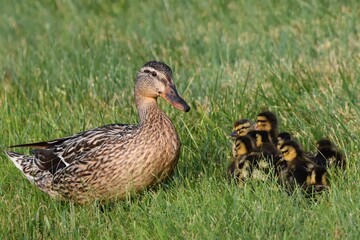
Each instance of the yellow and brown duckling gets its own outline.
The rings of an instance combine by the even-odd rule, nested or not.
[[[288,132],[282,132],[278,134],[277,139],[277,149],[280,150],[280,148],[283,143],[288,140],[291,140],[292,138],[291,134]]]
[[[311,174],[307,177],[306,182],[305,189],[304,187],[305,193],[309,194],[309,196],[313,196],[314,193],[318,193],[329,189],[329,176],[326,168],[322,166],[316,166],[311,172]]]
[[[235,155],[236,150],[235,142],[237,137],[241,136],[245,136],[249,131],[255,129],[255,122],[254,124],[251,120],[245,119],[239,119],[241,120],[237,120],[234,124],[232,133],[230,135],[234,141],[232,148],[233,157],[237,157]]]
[[[315,155],[313,159],[318,165],[326,167],[331,167],[333,166],[340,169],[345,169],[346,165],[346,161],[343,154],[339,151],[337,147],[328,139],[322,139],[317,142],[316,147],[317,145],[317,152]]]
[[[246,160],[246,156],[254,151],[254,145],[251,138],[247,136],[240,136],[238,137],[237,137],[234,144],[235,148],[234,150],[235,152],[233,159],[228,168],[228,176],[230,181],[235,180],[236,183],[240,183],[245,181],[246,180],[250,177],[250,162]]]
[[[252,178],[264,180],[268,178],[273,171],[275,165],[279,158],[278,151],[271,138],[269,132],[265,131],[253,130],[247,134],[252,138],[255,143],[256,148],[253,152],[248,155],[247,160],[251,161],[252,171]]]
[[[235,122],[233,127],[233,131],[230,135],[234,140],[234,142],[232,148],[233,157],[236,157],[236,142],[235,142],[237,137],[241,136],[245,136],[250,130],[254,130],[255,128],[255,123],[250,120],[246,119],[240,119]]]
[[[255,123],[248,119],[240,119],[235,122],[233,126],[233,131],[230,136],[233,137],[243,136],[247,134],[249,131],[254,130],[255,130]]]
[[[293,191],[297,185],[298,186],[307,192],[311,189],[315,191],[321,191],[329,187],[328,176],[326,168],[319,166],[315,163],[309,159],[304,156],[304,152],[301,147],[296,141],[292,140],[286,140],[282,145],[280,149],[282,159],[277,163],[276,170],[280,184],[286,187],[287,191]]]
[[[278,156],[278,151],[276,146],[273,142],[269,132],[265,131],[255,130],[248,132],[248,136],[249,136],[254,140],[257,151],[262,152],[262,154],[266,156],[270,156],[274,157]]]
[[[250,153],[254,151],[255,149],[254,144],[251,138],[250,137],[245,135],[246,136],[239,136],[235,139],[234,143],[235,149],[234,157],[237,158],[241,158],[241,157]]]
[[[230,179],[235,179],[236,183],[240,184],[250,179],[260,180],[264,180],[268,179],[269,175],[272,171],[275,161],[277,155],[277,151],[275,146],[271,142],[268,131],[261,131],[253,130],[249,131],[247,135],[238,137],[235,142],[235,147],[234,151],[236,154],[233,160],[228,169],[228,174],[230,177]]]
[[[81,204],[91,202],[97,199],[106,201],[125,197],[130,192],[139,192],[162,181],[171,175],[178,161],[181,145],[179,137],[172,122],[158,106],[157,101],[158,97],[164,98],[170,104],[179,110],[187,112],[190,108],[177,92],[170,67],[162,62],[150,61],[141,67],[137,75],[134,92],[136,104],[140,120],[139,124],[110,124],[83,132],[72,136],[50,141],[18,145],[12,147],[29,147],[35,149],[33,155],[25,155],[9,151],[7,155],[26,177],[39,188],[53,197],[70,200]]]
[[[271,138],[273,143],[276,145],[277,144],[278,126],[278,121],[276,116],[273,112],[267,111],[258,114],[256,122],[256,129],[261,131],[265,131],[269,132]]]

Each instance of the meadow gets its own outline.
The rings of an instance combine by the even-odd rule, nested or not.
[[[109,123],[136,123],[138,119],[133,96],[133,86],[137,70],[146,62],[153,59],[164,61],[173,69],[175,83],[179,92],[192,108],[188,113],[180,112],[159,99],[160,106],[173,120],[182,141],[182,150],[179,162],[172,180],[144,193],[115,203],[104,210],[100,209],[96,203],[84,206],[54,200],[29,183],[1,151],[0,156],[0,239],[314,239],[357,239],[360,231],[360,173],[359,151],[360,121],[360,5],[357,0],[339,1],[295,0],[215,1],[195,0],[173,1],[118,1],[102,0],[84,1],[62,0],[19,1],[3,0],[0,10],[0,145],[2,150],[9,145],[59,138]],[[299,192],[289,197],[275,182],[250,182],[241,188],[228,184],[225,174],[231,157],[231,140],[229,136],[234,121],[240,118],[254,118],[262,110],[270,110],[276,113],[280,122],[280,129],[290,131],[302,144],[305,150],[314,150],[316,140],[327,135],[342,150],[348,161],[347,171],[331,175],[331,190],[314,200],[307,199]]]

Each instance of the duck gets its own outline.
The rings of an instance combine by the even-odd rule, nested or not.
[[[233,160],[228,168],[228,175],[231,180],[235,179],[237,184],[240,185],[246,181],[251,179],[256,180],[266,180],[272,171],[274,164],[276,159],[277,151],[275,146],[271,144],[270,140],[269,133],[264,131],[251,130],[253,131],[249,131],[247,135],[238,137],[235,142],[235,150],[234,148],[235,155],[233,158]]]
[[[294,140],[287,140],[282,144],[280,150],[282,159],[277,163],[276,167],[276,171],[278,178],[279,183],[286,188],[287,192],[292,192],[297,186],[306,192],[309,192],[309,188],[316,191],[321,191],[329,187],[328,176],[326,168],[319,166],[315,163],[309,159],[305,157],[304,151],[298,142]]]
[[[236,158],[240,158],[247,154],[248,154],[254,151],[255,149],[254,143],[252,139],[248,136],[246,135],[244,136],[239,136],[235,139],[234,143],[235,149],[234,148],[235,152],[234,157]]]
[[[255,141],[255,145],[257,149],[257,151],[261,152],[263,155],[271,157],[275,157],[278,156],[278,150],[273,141],[271,137],[269,132],[260,130],[253,130],[248,132],[248,136],[249,136]]]
[[[292,138],[292,137],[290,133],[288,132],[280,132],[277,137],[277,149],[280,150],[281,146],[285,141],[293,139]]]
[[[233,132],[229,135],[232,137],[233,141],[232,149],[233,157],[236,157],[236,147],[237,149],[236,142],[237,138],[241,136],[245,136],[250,130],[254,130],[255,128],[255,123],[248,119],[242,119],[235,121],[235,122],[233,126]]]
[[[265,131],[269,132],[271,138],[273,143],[276,145],[277,144],[278,126],[278,121],[276,116],[273,112],[269,111],[266,111],[262,112],[257,115],[256,126],[256,130]]]
[[[13,148],[25,147],[33,149],[30,155],[24,155],[7,149],[6,154],[27,179],[44,192],[55,198],[74,202],[80,204],[90,203],[94,201],[114,201],[118,199],[122,199],[130,194],[136,194],[160,183],[171,176],[180,156],[181,142],[172,120],[158,107],[157,98],[163,98],[171,105],[181,111],[188,112],[191,108],[178,93],[174,82],[171,68],[165,63],[153,60],[144,64],[137,73],[134,90],[135,102],[139,117],[139,124],[110,124],[92,129],[70,136],[49,141],[15,145],[8,147]]]
[[[306,179],[306,183],[303,189],[303,190],[306,195],[306,196],[313,197],[316,195],[314,194],[320,193],[324,191],[329,190],[330,185],[329,182],[329,177],[328,172],[326,167],[321,166],[317,166],[316,168],[312,170],[310,175],[308,175]]]
[[[338,150],[334,143],[329,140],[329,139],[324,138],[317,141],[316,145],[317,151],[314,157],[314,162],[321,166],[327,167],[327,168],[331,167],[335,167],[335,168],[344,170],[346,166],[346,161],[342,152]]]
[[[251,171],[250,167],[250,163],[246,158],[247,155],[253,152],[255,148],[252,140],[249,136],[245,135],[246,136],[238,136],[235,141],[235,150],[234,148],[235,154],[228,168],[228,173],[229,181],[235,180],[236,184],[240,184],[242,183],[250,177]]]
[[[252,178],[256,179],[265,180],[267,179],[269,175],[272,175],[274,167],[279,158],[278,150],[272,141],[271,137],[269,132],[265,131],[256,130],[248,131],[248,135],[252,138],[255,143],[256,148],[253,152],[248,155],[247,159],[251,162],[253,167],[252,170]]]
[[[255,123],[252,121],[248,119],[242,119],[235,121],[235,123],[233,125],[233,131],[230,136],[235,138],[239,136],[243,136],[247,134],[249,131],[254,130],[255,130]]]

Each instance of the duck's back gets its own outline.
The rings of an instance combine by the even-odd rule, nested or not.
[[[143,189],[163,180],[168,176],[170,176],[178,160],[180,149],[180,143],[179,138],[171,121],[165,115],[158,118],[158,121],[136,127],[126,134],[119,137],[115,134],[107,135],[108,139],[99,145],[98,149],[94,148],[82,155],[77,154],[74,162],[54,175],[53,185],[53,189],[61,193],[62,197],[75,199],[77,202],[86,201],[87,198],[91,199],[95,193],[97,198],[106,198],[123,197],[128,192],[144,190]]]

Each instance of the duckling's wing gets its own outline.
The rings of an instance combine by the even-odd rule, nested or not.
[[[35,149],[33,150],[34,156],[34,163],[43,171],[49,170],[52,174],[64,168],[73,162],[79,159],[81,160],[81,156],[102,146],[106,142],[112,140],[122,141],[121,139],[132,133],[137,127],[137,125],[117,124],[110,124],[83,132],[72,136],[54,140],[45,142],[32,143],[28,144],[15,145],[10,147],[30,147]]]

